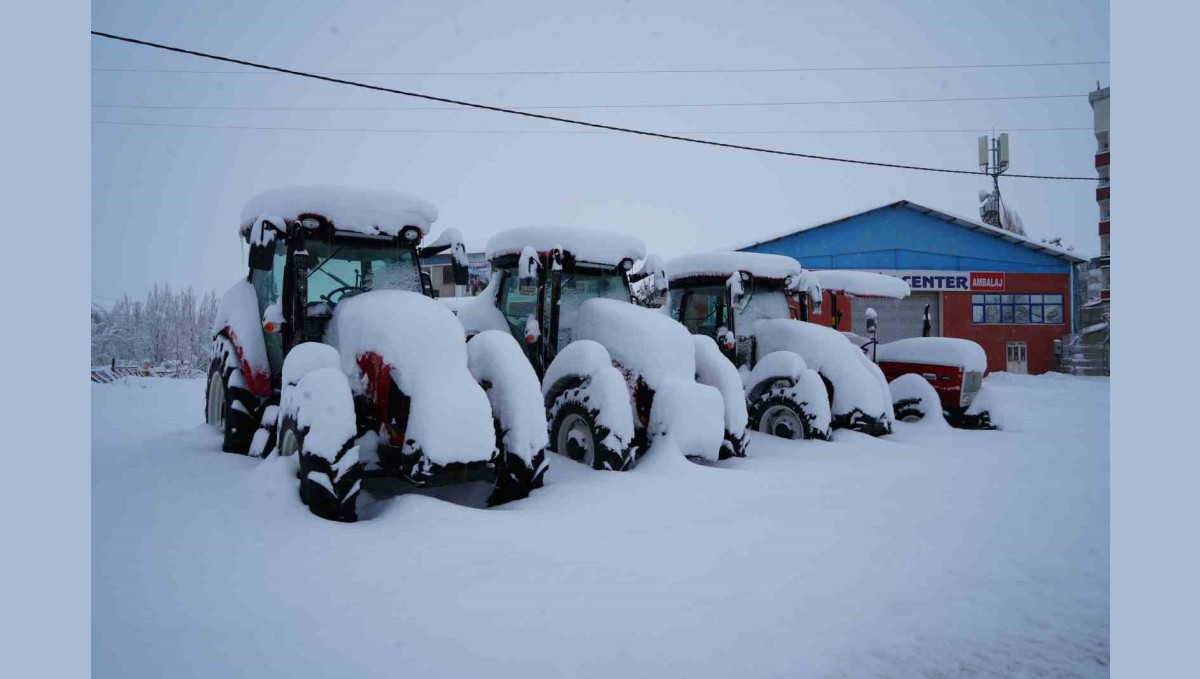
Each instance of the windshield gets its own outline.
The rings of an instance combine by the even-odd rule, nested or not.
[[[737,330],[738,335],[747,335],[753,332],[754,325],[758,320],[771,319],[790,319],[791,315],[787,296],[778,283],[773,284],[756,282],[744,287],[745,295],[734,305]]]
[[[310,241],[306,243],[308,259],[307,302],[337,302],[342,298],[370,290],[388,289],[403,290],[418,293],[422,292],[420,276],[412,250],[398,245],[392,239],[373,241],[361,239],[335,240],[331,242]]]
[[[558,349],[562,349],[573,340],[575,321],[579,308],[587,299],[604,298],[627,302],[631,302],[625,276],[622,271],[581,270],[563,271],[559,300]]]

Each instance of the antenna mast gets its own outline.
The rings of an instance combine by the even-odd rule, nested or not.
[[[981,171],[992,177],[993,181],[993,192],[984,198],[983,203],[980,208],[981,216],[984,222],[999,227],[1003,228],[1001,213],[1001,197],[998,179],[1009,167],[1009,134],[1001,133],[998,137],[980,136],[978,140],[978,161]]]

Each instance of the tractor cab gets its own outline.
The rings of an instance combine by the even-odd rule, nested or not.
[[[523,228],[504,232],[502,241],[489,245],[489,259],[498,282],[496,304],[510,332],[522,346],[540,378],[556,355],[574,340],[575,320],[582,302],[595,298],[611,299],[628,303],[632,301],[628,274],[636,260],[644,257],[644,248],[636,240],[618,235],[540,228]],[[593,248],[588,235],[601,242],[615,242],[615,248]]]
[[[423,249],[420,245],[431,221],[436,218],[436,210],[412,198],[385,214],[392,215],[392,223],[374,223],[381,220],[345,220],[345,216],[359,216],[342,205],[331,205],[331,196],[323,203],[321,189],[309,189],[298,203],[297,190],[291,190],[290,200],[266,192],[247,205],[240,233],[249,246],[249,279],[263,313],[262,326],[273,382],[279,382],[284,356],[295,346],[306,341],[323,341],[335,308],[341,301],[372,290],[403,290],[432,297],[432,289],[421,269],[422,257],[455,248],[452,265],[456,279],[466,279],[465,257],[457,256],[463,249],[457,230],[448,229],[438,241]],[[352,202],[358,192],[364,205],[379,201],[374,192],[341,190],[335,195],[343,202]],[[285,201],[290,210],[280,209]],[[372,214],[360,209],[360,215]]]
[[[723,353],[736,365],[754,365],[752,340],[754,324],[759,320],[792,318],[797,296],[796,289],[802,279],[803,271],[793,259],[755,254],[747,257],[738,257],[743,253],[716,253],[709,255],[694,255],[676,260],[676,264],[685,264],[685,268],[670,270],[670,314],[694,333],[714,338]]]

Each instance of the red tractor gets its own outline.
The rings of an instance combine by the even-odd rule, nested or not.
[[[253,198],[243,210],[239,234],[248,246],[248,273],[224,294],[215,319],[212,358],[206,393],[206,421],[222,431],[224,451],[261,456],[273,451],[297,460],[300,497],[314,514],[331,520],[354,521],[361,479],[373,475],[397,477],[419,487],[485,479],[494,483],[489,505],[520,498],[541,485],[545,469],[546,427],[537,380],[516,342],[506,336],[480,336],[468,344],[452,313],[434,300],[421,272],[421,257],[451,249],[456,273],[465,279],[465,253],[454,229],[423,249],[420,244],[438,212],[428,201],[398,193],[321,187],[270,190]]]
[[[987,363],[985,352],[976,342],[960,338],[930,337],[929,310],[927,306],[924,321],[924,335],[880,344],[874,338],[876,319],[873,309],[867,309],[867,338],[848,332],[843,334],[879,365],[890,384],[904,374],[918,374],[930,383],[937,395],[947,422],[956,427],[972,429],[993,429],[988,411],[973,410],[971,406],[982,385]],[[909,295],[909,285],[897,277],[870,272],[846,270],[812,271],[822,290],[854,298],[901,299]],[[896,418],[902,420],[918,419],[923,416],[914,398],[902,398],[894,403]],[[835,324],[842,313],[836,308],[836,294],[832,298],[831,318]],[[809,309],[808,300],[794,306],[803,314]]]

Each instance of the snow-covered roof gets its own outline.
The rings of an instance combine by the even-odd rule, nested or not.
[[[728,251],[718,251],[685,255],[671,259],[666,263],[665,267],[669,280],[673,281],[695,277],[719,277],[724,279],[740,271],[747,271],[756,278],[783,279],[789,276],[798,276],[801,272],[801,265],[792,257],[772,254]]]
[[[901,200],[884,204],[797,228],[791,228],[774,236],[734,246],[739,250],[782,239],[797,233],[834,225],[863,214],[890,207],[905,208],[941,219],[950,223],[1071,262],[1082,262],[1086,260],[1063,248],[1038,241],[1032,238],[947,212],[935,209],[907,200]]]
[[[291,220],[305,214],[321,215],[338,230],[372,234],[396,235],[406,226],[418,227],[424,237],[438,217],[437,208],[425,199],[401,192],[338,186],[298,186],[273,189],[260,193],[249,200],[242,211],[239,230],[243,236],[249,232],[257,218],[271,216]]]
[[[623,259],[640,260],[646,257],[645,245],[638,239],[624,234],[571,227],[551,226],[525,226],[506,230],[496,234],[489,239],[486,249],[488,259],[506,255],[519,255],[525,247],[532,247],[540,254],[547,253],[559,246],[574,255],[577,260],[599,264],[618,265]]]
[[[880,297],[894,299],[900,299],[909,296],[911,290],[908,283],[897,277],[879,273],[850,270],[821,270],[811,272],[817,279],[822,289],[833,292],[841,292],[853,297]]]

